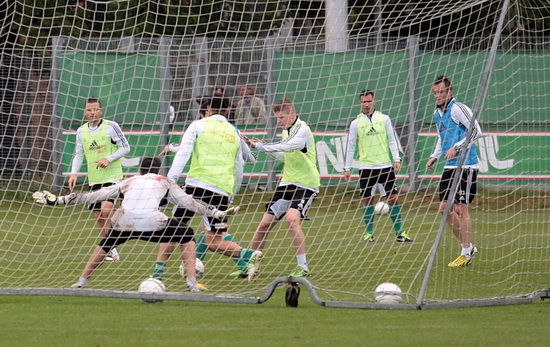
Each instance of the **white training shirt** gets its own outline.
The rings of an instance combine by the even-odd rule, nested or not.
[[[211,216],[218,210],[200,201],[194,199],[173,182],[162,176],[152,173],[131,177],[116,184],[91,192],[74,194],[71,199],[66,199],[69,204],[87,204],[99,201],[103,201],[123,195],[121,206],[115,211],[111,219],[113,229],[120,231],[151,231],[162,230],[166,226],[168,218],[158,207],[165,196],[169,202],[207,216]]]

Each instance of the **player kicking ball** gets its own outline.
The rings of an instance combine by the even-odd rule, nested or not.
[[[208,289],[196,280],[194,230],[178,219],[168,218],[159,208],[165,197],[170,202],[207,216],[222,219],[237,212],[239,207],[230,207],[223,211],[195,199],[186,193],[176,184],[159,174],[161,167],[161,162],[159,158],[144,157],[140,166],[140,175],[132,177],[114,185],[102,188],[96,191],[84,193],[74,193],[64,196],[57,196],[47,191],[35,192],[32,196],[37,203],[52,205],[69,205],[90,203],[120,196],[124,196],[120,208],[116,210],[112,217],[112,225],[110,231],[94,249],[77,283],[71,287],[76,288],[84,288],[93,272],[102,264],[111,249],[128,241],[134,239],[157,243],[168,242],[180,243],[182,252],[181,256],[186,268],[188,290],[197,292]],[[157,264],[167,262],[172,253],[162,253],[157,256]],[[156,266],[153,277],[161,279],[163,271]]]

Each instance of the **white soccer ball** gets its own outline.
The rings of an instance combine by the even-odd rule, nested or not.
[[[381,284],[376,287],[375,292],[375,302],[386,304],[397,304],[401,303],[403,299],[401,290],[399,286],[393,283],[386,282]]]
[[[201,278],[203,275],[205,270],[205,266],[203,262],[198,258],[196,258],[195,263],[196,279]],[[179,271],[182,277],[187,278],[185,264],[182,262],[179,267]]]
[[[390,209],[389,205],[385,202],[383,201],[379,201],[375,206],[374,211],[376,215],[384,215],[388,214]]]
[[[142,281],[138,289],[140,293],[148,294],[165,293],[165,287],[161,280],[154,278],[149,278],[143,281]],[[141,300],[146,303],[154,303],[161,302],[164,300],[142,298]]]

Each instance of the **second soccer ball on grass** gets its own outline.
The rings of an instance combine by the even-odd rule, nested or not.
[[[379,201],[375,206],[374,211],[376,215],[384,215],[388,214],[390,209],[389,205],[385,202],[383,201]]]
[[[375,290],[375,302],[379,303],[388,304],[397,304],[401,303],[403,299],[401,290],[399,286],[393,283],[386,282],[377,286]]]
[[[203,262],[198,258],[196,258],[195,263],[196,277],[197,279],[202,277],[204,273],[205,269],[205,266]],[[179,268],[179,271],[182,277],[186,278],[187,277],[186,272],[185,265],[182,261]]]

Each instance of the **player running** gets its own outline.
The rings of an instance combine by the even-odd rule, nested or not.
[[[280,160],[284,160],[283,176],[270,201],[267,205],[266,210],[255,232],[249,248],[263,250],[268,234],[278,221],[284,217],[290,234],[295,251],[298,265],[289,276],[294,277],[306,277],[310,275],[306,254],[306,242],[304,233],[301,226],[301,220],[306,218],[307,213],[319,191],[320,181],[320,175],[318,170],[314,136],[307,124],[298,117],[294,105],[291,100],[284,98],[275,103],[272,108],[278,124],[283,130],[282,141],[271,143],[265,143],[259,139],[246,139],[255,149],[269,154]]]
[[[226,111],[230,105],[229,99],[218,96],[209,97],[204,117],[191,123],[184,133],[167,176],[171,180],[176,182],[190,160],[190,165],[185,181],[185,191],[196,199],[215,206],[221,210],[225,210],[230,203],[234,194],[242,179],[244,163],[241,138],[238,131],[227,119],[222,113]],[[258,272],[263,255],[263,252],[242,247],[232,239],[224,238],[228,229],[228,220],[209,217],[202,220],[205,229],[204,242],[210,250],[229,257],[244,260],[247,264],[246,268],[239,270],[246,272],[250,283],[254,282],[254,274]],[[174,212],[174,217],[179,218],[186,223],[194,216],[194,212],[184,207],[177,207]],[[173,245],[164,243],[159,248],[159,252],[171,252]]]

